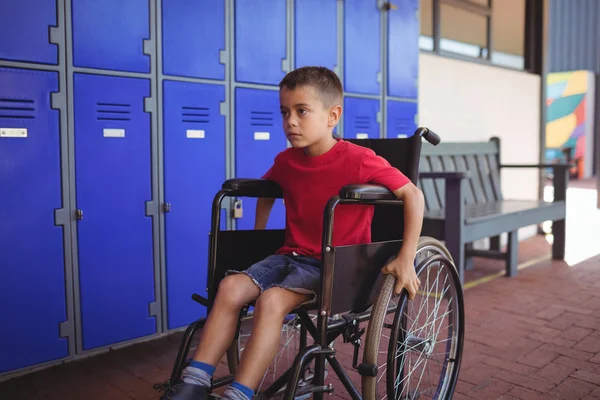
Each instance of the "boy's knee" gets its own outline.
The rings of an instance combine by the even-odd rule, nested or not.
[[[292,311],[286,301],[282,301],[282,296],[285,289],[277,288],[272,288],[263,292],[257,300],[256,307],[258,312],[259,312],[263,315],[280,318],[284,317]]]
[[[241,307],[255,299],[259,292],[259,290],[249,277],[242,274],[237,274],[235,275],[229,275],[222,280],[219,285],[219,298],[231,305],[237,307]]]

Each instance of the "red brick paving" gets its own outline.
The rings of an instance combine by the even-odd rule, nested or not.
[[[454,399],[478,399],[527,400],[548,399],[583,400],[600,399],[600,255],[573,266],[557,261],[544,261],[521,271],[513,278],[500,278],[465,290],[466,332],[462,367]],[[54,367],[0,383],[0,398],[33,400],[158,399],[159,394],[151,388],[153,384],[168,379],[182,333],[177,333],[149,342],[135,345],[108,353]],[[518,261],[523,262],[549,253],[550,247],[541,236],[521,242]],[[467,281],[471,281],[483,275],[504,270],[502,263],[489,260],[475,260],[475,270],[467,272]],[[347,369],[351,370],[351,346],[338,344],[339,359]],[[351,399],[339,382],[333,379],[335,390],[334,398]],[[351,376],[356,385],[360,383],[359,375],[352,371]],[[227,370],[223,361],[218,369],[219,373]]]

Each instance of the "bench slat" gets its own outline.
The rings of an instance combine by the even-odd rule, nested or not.
[[[491,202],[495,201],[495,196],[492,188],[491,177],[488,164],[487,165],[487,160],[485,155],[477,155],[476,158],[478,166],[478,171],[480,176],[486,199],[486,202]]]
[[[484,192],[481,178],[478,172],[478,165],[476,159],[474,155],[465,156],[469,171],[471,172],[471,176],[469,180],[473,191],[476,204],[485,203],[486,199]]]
[[[467,164],[466,163],[465,156],[461,155],[454,156],[455,167],[456,165],[456,171],[461,172],[468,172]],[[474,194],[470,178],[465,186],[466,188],[466,204],[474,204],[476,203]]]
[[[419,179],[421,189],[424,195],[426,211],[433,210],[437,210],[441,209],[440,203],[438,197],[434,183],[432,179]],[[429,163],[426,157],[422,157],[420,165],[420,171],[425,172],[432,172]]]
[[[445,207],[445,179],[434,179],[434,184],[436,191],[439,204],[441,208]],[[428,156],[430,167],[432,172],[442,172],[444,171],[442,162],[439,156]]]
[[[487,154],[488,165],[490,166],[492,187],[494,192],[495,198],[498,201],[503,199],[501,187],[501,183],[499,171],[499,167],[497,161],[497,155]]]

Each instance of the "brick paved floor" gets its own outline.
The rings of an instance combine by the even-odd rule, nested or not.
[[[569,210],[567,262],[545,260],[520,271],[516,278],[500,277],[465,290],[466,330],[463,362],[455,399],[574,399],[600,399],[600,263],[598,235],[592,228],[599,228],[600,214],[588,207],[588,198],[576,198]],[[49,400],[80,400],[156,399],[160,396],[152,388],[152,384],[167,380],[182,334],[176,333],[159,339],[47,369],[0,383],[0,399]],[[543,237],[539,236],[521,242],[518,259],[522,263],[548,255],[551,247]],[[474,270],[467,273],[467,282],[474,282],[484,275],[504,270],[503,264],[495,261],[476,259]],[[349,369],[351,364],[351,346],[337,346],[341,362]],[[334,398],[350,399],[335,380],[336,392]],[[585,261],[576,257],[587,250]],[[222,361],[217,372],[225,371],[226,367]],[[359,384],[358,374],[352,373],[353,380]],[[583,203],[587,212],[581,212]],[[589,233],[582,227],[589,227]]]

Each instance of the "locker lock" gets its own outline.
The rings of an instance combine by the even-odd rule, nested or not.
[[[164,203],[163,206],[163,212],[165,212],[166,213],[171,211],[171,204],[169,203]]]
[[[82,220],[83,218],[83,210],[79,209],[77,209],[76,212],[76,220]]]
[[[237,199],[234,203],[233,208],[233,218],[236,219],[242,218],[243,214],[242,200],[241,199]]]

